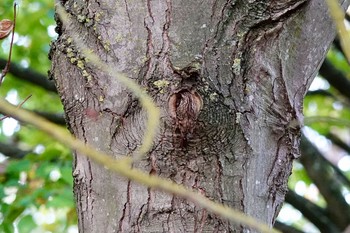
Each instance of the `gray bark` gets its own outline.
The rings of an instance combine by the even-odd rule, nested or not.
[[[197,190],[211,199],[240,210],[272,226],[285,196],[293,159],[299,156],[298,150],[303,98],[321,63],[335,34],[324,0],[247,1],[169,0],[126,1],[104,0],[61,0],[73,20],[70,25],[58,25],[59,37],[52,47],[52,73],[64,106],[70,130],[78,138],[100,150],[116,156],[131,155],[140,145],[145,129],[145,112],[131,93],[114,78],[86,62],[72,39],[73,34],[78,35],[82,41],[108,64],[141,84],[161,109],[162,114],[160,127],[152,149],[145,158],[134,166],[152,174],[167,178]],[[74,164],[74,188],[81,232],[252,232],[246,227],[230,223],[182,199],[138,185],[114,174],[80,154],[76,154]]]

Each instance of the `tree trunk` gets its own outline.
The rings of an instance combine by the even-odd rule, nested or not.
[[[197,190],[211,199],[240,210],[272,226],[284,199],[293,159],[299,156],[298,150],[303,98],[321,63],[334,36],[334,30],[324,0],[247,1],[169,0],[126,1],[104,0],[60,0],[71,17],[73,23],[66,25],[58,24],[59,39],[52,46],[52,73],[62,100],[70,130],[76,137],[117,158],[122,155],[131,155],[140,146],[145,129],[146,114],[135,97],[114,78],[86,61],[71,36],[77,36],[106,63],[140,83],[161,110],[161,123],[152,149],[143,160],[137,162],[134,166],[152,174],[167,178]],[[80,154],[76,154],[73,173],[80,232],[248,232],[248,228],[228,222],[182,199],[136,184],[114,174]]]

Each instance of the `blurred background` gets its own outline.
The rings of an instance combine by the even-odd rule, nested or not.
[[[305,98],[304,107],[305,119],[301,147],[302,157],[295,161],[292,175],[289,181],[290,190],[286,197],[286,201],[280,213],[276,227],[285,232],[299,232],[312,233],[323,232],[332,233],[343,232],[350,224],[350,67],[345,58],[336,38],[319,72]],[[28,125],[20,124],[14,119],[6,118],[0,122],[0,232],[39,233],[60,232],[77,233],[77,220],[73,197],[71,168],[72,158],[71,151],[45,134]],[[16,105],[22,103],[28,96],[33,95],[21,107],[35,112],[64,127],[63,109],[53,84],[48,77],[50,66],[48,55],[50,44],[56,38],[54,16],[54,0],[23,0],[19,2],[11,68],[0,88],[0,97]],[[1,0],[0,11],[0,19],[13,19],[13,0]],[[10,37],[0,41],[0,69],[5,68],[10,46]],[[348,22],[350,17],[346,15]]]

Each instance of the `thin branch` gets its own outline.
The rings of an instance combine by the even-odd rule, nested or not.
[[[330,91],[318,89],[319,90],[309,91],[307,92],[306,96],[309,97],[317,96],[321,96],[325,98],[332,98],[334,102],[335,101],[340,102],[343,106],[348,107],[350,108],[350,101],[346,98],[341,97],[340,95],[336,95],[330,92]]]
[[[350,146],[337,136],[334,134],[330,132],[325,136],[329,139],[336,145],[340,148],[347,152],[349,155],[350,153]],[[350,189],[350,186],[349,187]]]
[[[322,155],[322,158],[326,160],[326,161],[334,170],[337,175],[337,176],[342,183],[350,189],[350,181],[346,175],[339,169],[339,167],[330,162],[325,158]],[[338,146],[349,153],[350,153],[350,147],[345,143],[338,137],[335,135],[331,133],[330,133],[326,135],[327,138],[332,141],[332,143]]]
[[[163,179],[157,176],[150,175],[137,169],[131,168],[130,163],[131,157],[125,157],[122,159],[117,160],[114,156],[103,153],[95,149],[81,141],[75,138],[64,129],[34,114],[22,109],[18,109],[4,100],[0,98],[0,111],[20,121],[30,124],[47,133],[57,140],[82,154],[88,156],[89,158],[124,177],[143,185],[181,197],[193,202],[198,206],[204,208],[213,213],[234,222],[248,226],[255,229],[259,232],[268,233],[275,233],[280,231],[275,230],[253,218],[241,212],[212,201],[199,193],[193,190],[177,184],[169,180]]]
[[[331,62],[327,59],[323,62],[323,63],[319,71],[320,75],[324,78],[336,89],[350,101],[350,82],[347,78],[343,72],[333,66]]]
[[[345,13],[345,18],[349,23],[350,21],[350,15],[347,13]]]
[[[33,95],[30,95],[24,99],[17,107],[18,108],[22,107],[22,105]],[[1,121],[7,118],[9,116],[4,116],[0,118],[0,122]]]
[[[17,3],[14,3],[14,18],[13,23],[12,34],[11,38],[9,54],[7,63],[6,63],[5,67],[2,71],[0,78],[0,86],[1,86],[3,79],[6,75],[9,70],[10,66],[10,64],[12,53],[12,49],[13,45],[14,37],[16,22],[16,13]]]
[[[305,117],[304,120],[304,124],[307,125],[308,125],[315,122],[325,122],[329,124],[336,125],[345,126],[350,127],[350,120],[340,118],[324,116],[313,116],[311,117]]]
[[[336,98],[333,94],[328,91],[319,89],[320,90],[308,91],[306,95],[307,96],[315,96],[319,95],[321,96],[330,97],[336,99]]]
[[[345,60],[345,56],[346,57],[342,47],[341,46],[340,41],[338,36],[334,39],[333,44],[334,48],[340,52],[344,58]]]
[[[301,144],[302,154],[300,161],[305,168],[309,176],[318,188],[320,192],[325,199],[327,203],[327,209],[329,212],[329,218],[336,224],[339,229],[344,229],[350,221],[350,207],[347,203],[342,193],[342,189],[343,185],[340,181],[334,170],[330,165],[323,157],[320,151],[304,136],[302,136]]]
[[[337,0],[326,0],[327,3],[329,8],[330,13],[336,25],[339,34],[340,42],[345,54],[348,63],[350,63],[350,34],[347,30],[345,25],[344,20],[346,14],[345,13],[342,9]]]
[[[19,78],[21,81],[25,81],[41,87],[51,92],[57,93],[56,86],[55,88],[54,82],[49,80],[48,77],[32,69],[28,68],[24,68],[19,65],[19,64],[12,62],[11,61],[10,66],[9,73],[13,74],[15,78]],[[0,66],[5,66],[7,62],[5,59],[0,58]]]
[[[63,113],[51,113],[39,111],[32,111],[35,113],[51,122],[57,124],[57,125],[66,126],[66,122]]]
[[[286,196],[286,202],[290,204],[295,208],[299,210],[303,215],[306,218],[312,223],[319,229],[322,231],[320,232],[326,232],[339,233],[341,232],[332,222],[327,215],[326,211],[320,207],[303,197],[298,195],[294,192],[291,190],[289,190]]]
[[[32,151],[26,150],[22,150],[16,147],[15,145],[9,144],[4,143],[0,142],[0,153],[1,153],[6,156],[12,158],[17,159],[21,159],[26,155],[29,153],[33,152]]]
[[[346,58],[345,52],[344,51],[341,45],[341,43],[339,37],[340,36],[336,36],[336,37],[333,42],[334,47],[340,52],[341,52],[344,58]],[[345,18],[348,22],[349,24],[350,20],[350,15],[346,13],[345,16]]]
[[[304,232],[299,230],[293,227],[278,221],[276,221],[274,227],[284,233],[306,233]]]

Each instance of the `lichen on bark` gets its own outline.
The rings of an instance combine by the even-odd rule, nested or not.
[[[143,160],[136,163],[135,167],[188,186],[212,199],[242,211],[272,225],[283,201],[293,159],[298,156],[299,135],[302,116],[302,99],[334,35],[330,18],[325,17],[326,7],[322,0],[250,1],[201,1],[197,0],[191,1],[123,1],[101,0],[79,1],[67,0],[61,2],[74,21],[69,25],[58,24],[59,37],[52,47],[52,73],[64,106],[70,130],[77,137],[107,153],[131,155],[140,147],[145,129],[145,119],[147,115],[137,99],[130,92],[107,73],[89,65],[79,51],[68,41],[71,35],[78,35],[83,42],[106,63],[139,83],[161,109],[161,124],[152,149]],[[75,192],[79,217],[79,229],[83,232],[203,232],[248,232],[243,226],[232,224],[206,212],[187,201],[140,186],[115,175],[85,158],[76,155],[74,164]]]

